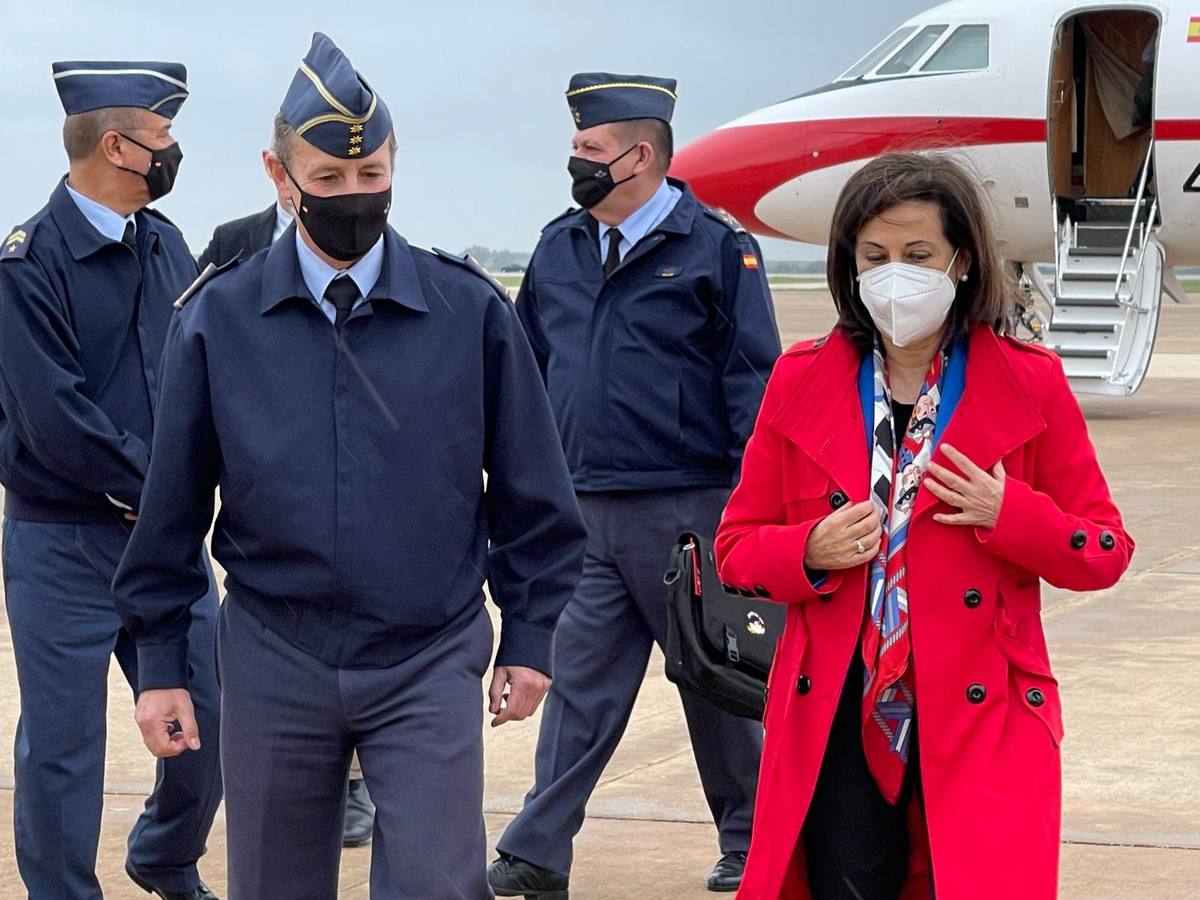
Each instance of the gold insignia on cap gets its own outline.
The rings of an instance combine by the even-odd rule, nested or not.
[[[18,244],[24,243],[27,238],[27,233],[23,230],[18,229],[11,234],[4,242],[7,246],[8,252],[13,252]]]
[[[353,124],[350,129],[352,133],[360,133],[364,130],[364,126],[361,124]]]
[[[573,104],[570,109],[576,124],[581,124],[582,117],[577,107],[576,108]]]
[[[361,146],[351,146],[348,151],[348,156],[353,156],[361,154],[362,150]]]

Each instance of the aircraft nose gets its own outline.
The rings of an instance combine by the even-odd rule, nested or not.
[[[730,125],[716,130],[688,144],[677,152],[671,167],[672,176],[687,181],[698,198],[708,205],[724,208],[754,233],[781,237],[786,236],[760,221],[755,212],[758,203],[766,194],[796,175],[796,161],[807,152],[807,126],[802,120],[764,124]]]

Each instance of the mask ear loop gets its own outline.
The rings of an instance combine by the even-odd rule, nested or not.
[[[959,255],[960,250],[956,249],[949,264],[943,274],[949,277],[949,272],[953,267],[958,255]]]

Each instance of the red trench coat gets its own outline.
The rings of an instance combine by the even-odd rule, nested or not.
[[[1085,591],[1111,587],[1125,571],[1134,549],[1099,467],[1083,416],[1055,355],[979,328],[970,336],[965,391],[942,438],[987,470],[1003,459],[1008,481],[997,527],[990,532],[935,523],[932,513],[952,510],[923,490],[916,501],[908,543],[910,612],[926,821],[937,900],[1049,900],[1056,896],[1060,837],[1062,716],[1058,687],[1050,667],[1040,615],[1040,579],[1066,589]],[[806,577],[802,559],[810,530],[829,513],[837,491],[854,503],[868,498],[869,463],[857,378],[860,357],[846,336],[836,330],[829,338],[795,346],[780,359],[768,386],[754,434],[747,445],[740,483],[729,501],[715,542],[722,580],[788,605],[787,623],[769,681],[765,742],[751,849],[739,899],[809,898],[801,833],[850,658],[858,645],[867,589],[867,566],[834,574],[817,590]],[[967,690],[978,684],[987,692],[982,702],[970,702]],[[943,453],[933,458],[953,470]]]

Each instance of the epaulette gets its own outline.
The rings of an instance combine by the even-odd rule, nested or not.
[[[571,207],[549,221],[543,226],[542,231],[544,232],[554,225],[567,218],[578,214],[581,210],[576,207]]]
[[[716,208],[704,206],[704,212],[710,217],[720,222],[739,235],[748,234],[747,230],[732,215],[722,208]]]
[[[804,355],[818,351],[826,345],[829,339],[829,334],[818,338],[799,342],[787,349],[784,353],[785,356],[795,356]]]
[[[200,274],[173,304],[177,310],[182,310],[188,302],[203,286],[214,278],[236,266],[240,261],[242,255],[240,251],[236,256],[219,266],[210,262]]]
[[[15,259],[21,259],[25,257],[30,245],[30,240],[40,219],[36,218],[29,222],[15,228],[0,245],[0,260]]]
[[[178,230],[178,226],[162,212],[150,207],[144,207],[141,211],[156,218],[170,225]]]
[[[508,290],[496,279],[475,259],[468,254],[460,256],[435,247],[432,252],[442,260],[459,266],[471,272],[488,283],[497,295],[507,301],[511,301]]]

